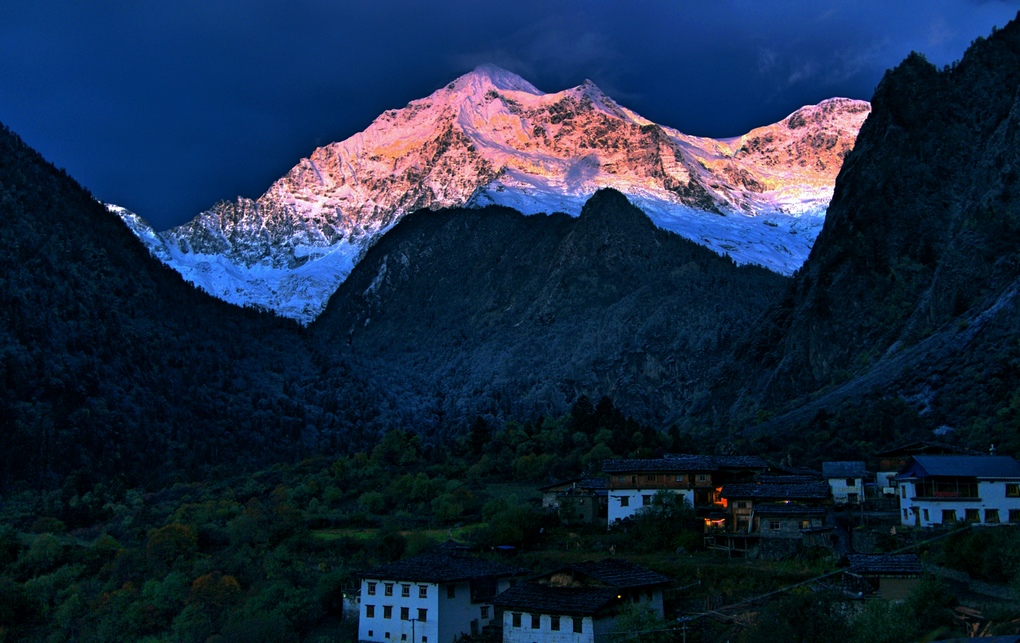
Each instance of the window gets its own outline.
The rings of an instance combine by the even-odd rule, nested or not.
[[[999,517],[999,513],[998,509],[985,509],[985,523],[996,524],[1000,522]]]
[[[629,505],[629,497],[625,496],[624,496],[620,498],[621,506],[622,507],[628,507]]]
[[[394,587],[392,583],[388,583],[384,585],[384,592],[385,596],[392,596],[393,594],[393,587]]]
[[[388,619],[392,618],[392,606],[387,605],[383,605],[383,618]]]
[[[519,613],[512,613],[512,626],[517,628],[521,627],[521,619],[522,615]]]
[[[550,618],[550,629],[553,631],[560,631],[560,616],[556,615],[552,615]]]
[[[417,608],[417,622],[427,622],[427,609],[423,608]]]
[[[405,621],[410,620],[409,607],[400,607],[400,619]]]
[[[447,586],[447,598],[451,599],[456,597],[456,586],[452,584]]]
[[[579,617],[572,617],[573,625],[573,632],[578,633],[582,633],[583,629],[583,620]]]
[[[942,510],[942,524],[956,523],[956,510]]]
[[[1006,483],[1006,497],[1020,497],[1020,483]]]
[[[402,641],[406,641],[407,639],[407,634],[405,633],[401,635],[401,639]]]
[[[427,586],[421,585],[423,586],[419,586],[419,598],[427,598]]]
[[[676,475],[675,477],[675,481],[679,483],[685,482],[684,481],[684,476],[682,475]]]
[[[636,485],[637,483],[637,477],[636,475],[632,475],[631,478],[631,484]]]
[[[736,508],[741,509],[746,509],[747,507],[747,501],[737,501],[736,504]]]
[[[384,638],[386,639],[390,639],[391,635],[390,636],[390,632],[385,632]]]
[[[856,486],[855,480],[852,478],[847,478],[845,481],[845,486],[849,487],[853,487]]]
[[[930,521],[929,512],[928,508],[924,508],[923,511],[923,520],[926,522]]]
[[[374,631],[372,630],[368,630],[368,636],[370,637],[374,636]]]
[[[642,506],[650,506],[652,503],[652,495],[642,495]]]
[[[859,501],[859,494],[857,493],[848,493],[847,498],[848,503],[858,503]]]
[[[705,474],[698,474],[697,479],[698,482],[706,482],[707,480],[707,475]]]
[[[805,530],[810,528],[811,524],[809,520],[802,520],[800,523],[800,529],[801,529]]]
[[[367,583],[367,594],[370,595],[375,595],[376,593],[376,583],[372,582],[368,582],[370,583]]]
[[[410,597],[410,585],[404,583],[401,587],[401,596],[404,597]]]
[[[980,523],[980,513],[978,509],[965,509],[965,518],[966,522],[971,523]]]
[[[375,614],[375,605],[369,604],[365,606],[365,612],[366,618],[374,618]]]
[[[779,530],[780,528],[780,522],[777,520],[770,520],[769,523],[769,529],[772,530]]]
[[[648,482],[654,482],[656,479],[656,475],[652,474],[646,474],[645,479]]]
[[[488,619],[489,617],[489,606],[485,605],[484,605],[480,607],[481,613],[481,618],[484,619]]]
[[[1020,524],[1020,510],[1016,509],[1009,509],[1008,519],[1010,524]]]
[[[906,484],[905,484],[901,486],[901,497],[905,499],[907,498],[907,489]]]
[[[531,614],[531,629],[540,629],[540,614]]]

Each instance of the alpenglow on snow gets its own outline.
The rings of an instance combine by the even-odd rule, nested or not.
[[[200,288],[233,304],[262,306],[306,324],[314,319],[369,246],[408,213],[423,208],[508,206],[527,214],[562,212],[578,217],[585,201],[601,187],[611,187],[623,193],[657,225],[744,263],[755,263],[788,276],[804,262],[823,223],[836,175],[871,107],[868,102],[838,98],[802,108],[776,124],[758,128],[742,136],[720,140],[690,136],[648,120],[612,100],[591,82],[548,95],[513,73],[491,66],[481,66],[428,96],[380,115],[364,132],[314,150],[256,200],[222,201],[181,226],[157,234],[141,217],[111,205],[155,256]]]

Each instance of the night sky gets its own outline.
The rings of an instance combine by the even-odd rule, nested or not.
[[[1020,3],[985,0],[755,0],[471,1],[205,0],[144,1],[132,0],[5,0],[0,6],[0,120],[101,198],[134,210],[160,230],[184,222],[221,199],[258,195],[317,146],[343,139],[365,128],[379,113],[428,94],[481,63],[491,62],[520,74],[547,93],[592,80],[617,101],[649,119],[698,136],[728,137],[780,119],[801,106],[834,96],[869,99],[882,74],[915,49],[939,66],[958,59],[972,40],[1015,17]]]

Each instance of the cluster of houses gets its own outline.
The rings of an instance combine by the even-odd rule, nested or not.
[[[860,509],[869,498],[882,498],[887,506],[899,505],[894,521],[906,527],[931,527],[964,521],[981,525],[1020,524],[1020,462],[1007,456],[977,455],[939,444],[917,443],[878,455],[879,471],[869,474],[863,462],[826,462],[821,471],[775,470],[758,456],[669,455],[656,459],[617,459],[604,462],[603,476],[571,480],[542,488],[545,506],[557,509],[566,521],[622,525],[652,504],[655,494],[665,492],[681,495],[704,526],[707,546],[736,555],[785,555],[804,546],[836,546],[833,508]],[[664,591],[672,585],[669,578],[622,559],[613,558],[576,564],[538,575],[505,562],[476,558],[456,549],[441,549],[362,572],[359,609],[359,642],[449,643],[465,636],[485,633],[506,643],[611,641],[617,617],[625,606],[640,606],[661,617],[664,613]],[[922,572],[916,555],[851,555],[845,557],[844,585],[848,592],[903,599]]]

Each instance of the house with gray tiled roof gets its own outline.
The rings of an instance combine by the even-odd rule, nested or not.
[[[900,520],[904,526],[930,527],[965,522],[977,525],[1020,524],[1020,462],[1009,456],[975,455],[918,455],[912,456],[896,479],[899,490]]]
[[[865,481],[868,475],[864,461],[836,461],[822,463],[822,476],[829,483],[834,504],[841,505],[849,504],[856,505],[863,503],[865,496]]]
[[[386,643],[402,642],[425,643],[451,643],[459,637],[480,632],[496,616],[492,598],[509,587],[510,577],[527,575],[529,570],[481,558],[462,555],[449,551],[434,551],[367,570],[362,573],[359,615],[359,641]]]
[[[573,478],[557,482],[538,488],[543,495],[542,508],[556,510],[562,521],[567,524],[583,523],[588,524],[604,524],[607,518],[608,498],[608,486],[605,478],[589,476]]]
[[[635,604],[646,606],[659,616],[663,616],[663,589],[673,581],[669,578],[625,560],[612,558],[599,561],[589,561],[568,566],[519,583],[497,596],[492,602],[503,612],[503,643],[559,642],[598,643],[610,641],[617,614],[624,607]]]
[[[921,560],[916,554],[852,554],[840,563],[846,565],[843,577],[843,584],[849,591],[863,595],[875,595],[890,600],[905,600],[918,583],[923,572]]]
[[[603,464],[603,473],[609,476],[608,524],[632,517],[643,507],[650,506],[655,493],[661,490],[682,495],[702,518],[708,519],[723,508],[719,492],[722,485],[727,483],[750,481],[759,473],[767,469],[767,464],[760,456],[728,456],[669,454],[659,459],[608,459]]]

